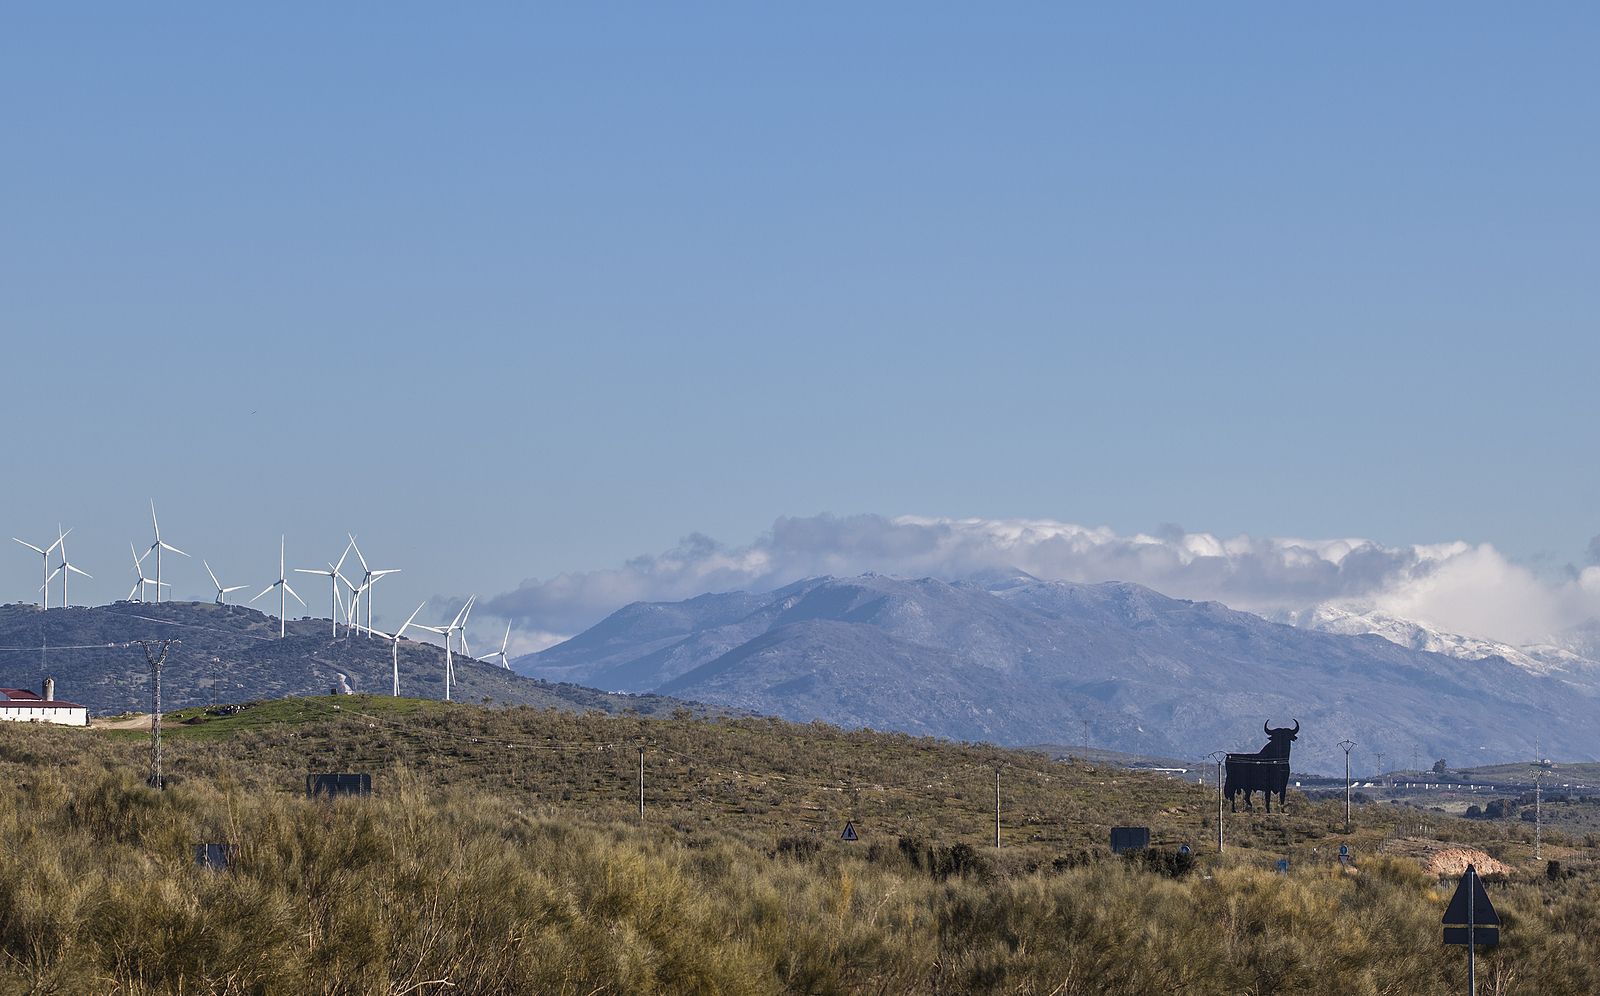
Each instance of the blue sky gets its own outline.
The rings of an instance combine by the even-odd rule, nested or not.
[[[145,536],[145,502],[155,496],[171,538],[230,577],[269,581],[280,530],[303,567],[335,556],[346,528],[402,568],[389,603],[496,590],[669,548],[690,531],[745,544],[781,516],[817,513],[1049,518],[1133,532],[1172,523],[1221,535],[1369,537],[1386,544],[1482,541],[1545,571],[1577,563],[1600,526],[1600,464],[1595,460],[1600,142],[1595,125],[1597,14],[1591,5],[1141,6],[729,5],[366,5],[10,6],[1,11],[0,310],[8,449],[0,531],[33,540],[66,521],[102,601],[127,591],[126,541]],[[34,564],[21,549],[0,559],[1,599],[28,597]],[[181,566],[180,595],[208,588],[198,564]]]

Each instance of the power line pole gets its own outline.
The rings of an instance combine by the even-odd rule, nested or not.
[[[994,797],[995,801],[995,846],[998,850],[1001,846],[1001,810],[1000,787],[1000,769],[998,765],[994,768],[995,783]]]
[[[641,746],[638,751],[639,757],[639,818],[642,825],[644,819],[645,803],[644,772],[645,747]]]
[[[171,639],[156,641],[136,641],[141,647],[146,657],[152,679],[151,771],[149,783],[158,790],[164,787],[161,765],[161,671],[171,647],[182,641]],[[152,654],[151,645],[160,642],[159,654]]]
[[[1089,720],[1083,720],[1082,723],[1084,730],[1084,758],[1086,764],[1089,760],[1090,738],[1090,724]]]
[[[1218,803],[1217,832],[1217,845],[1219,854],[1224,850],[1223,821],[1223,770],[1226,752],[1220,751],[1214,751],[1206,757],[1215,761],[1217,770],[1217,799]]]
[[[1344,827],[1344,833],[1348,834],[1350,829],[1351,782],[1350,775],[1350,753],[1357,744],[1347,739],[1339,742],[1338,745],[1343,749],[1345,756]]]

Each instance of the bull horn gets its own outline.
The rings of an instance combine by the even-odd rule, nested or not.
[[[1263,728],[1266,734],[1270,735],[1272,731],[1269,725],[1269,721],[1264,721]]]
[[[1297,734],[1300,728],[1300,724],[1296,718],[1294,721],[1294,733]]]

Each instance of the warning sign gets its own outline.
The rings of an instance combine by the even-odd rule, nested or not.
[[[845,841],[855,841],[859,840],[857,832],[852,821],[847,821],[841,834],[841,839]]]

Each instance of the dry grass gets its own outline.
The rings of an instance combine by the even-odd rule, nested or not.
[[[1229,828],[1242,845],[1187,870],[1174,860],[1135,864],[1106,854],[1102,830],[1112,822],[1147,822],[1166,843],[1204,841],[1212,796],[1195,785],[966,746],[757,720],[653,720],[431,706],[392,716],[380,703],[282,703],[275,722],[242,717],[234,728],[197,726],[169,738],[171,785],[159,794],[142,784],[143,739],[128,733],[0,729],[0,993],[972,993],[1458,993],[1462,953],[1439,945],[1439,917],[1449,890],[1410,859],[1369,857],[1402,828],[1390,807],[1363,808],[1356,834],[1360,875],[1337,869],[1334,808],[1300,802],[1282,820],[1240,816]],[[1480,963],[1483,992],[1559,994],[1600,992],[1600,950],[1590,926],[1600,882],[1587,850],[1569,846],[1559,879],[1524,872],[1490,888],[1506,923],[1505,942]],[[305,770],[373,770],[379,792],[369,799],[312,804],[298,793]],[[195,868],[190,851],[200,840],[235,844],[238,862],[225,874]],[[990,847],[994,763],[1008,792],[1007,848]],[[637,742],[647,742],[647,822],[636,823]],[[1433,824],[1439,838],[1478,832],[1482,825],[1443,820]],[[847,816],[866,831],[856,846],[836,840]],[[1291,875],[1268,870],[1285,845],[1294,849]],[[1521,841],[1485,840],[1515,862]]]

